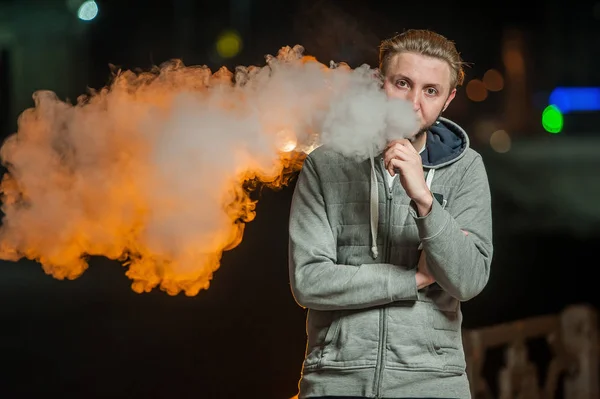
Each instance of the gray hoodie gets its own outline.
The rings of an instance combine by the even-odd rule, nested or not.
[[[428,131],[426,150],[421,154],[427,182],[436,199],[429,214],[419,218],[413,204],[396,177],[392,186],[388,186],[381,154],[365,162],[358,163],[324,147],[318,148],[307,157],[299,175],[291,206],[289,268],[292,293],[299,306],[307,308],[307,346],[300,384],[300,398],[329,395],[386,398],[424,397],[437,398],[470,398],[461,333],[462,316],[459,303],[479,295],[488,281],[492,256],[492,228],[490,194],[486,172],[480,155],[469,147],[468,135],[457,125],[443,117]],[[428,267],[437,282],[422,290],[416,288],[415,273],[421,251],[425,251]]]

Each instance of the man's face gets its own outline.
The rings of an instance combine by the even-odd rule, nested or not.
[[[443,60],[414,53],[400,53],[390,59],[384,78],[384,89],[388,97],[398,98],[410,101],[420,120],[420,127],[416,135],[433,125],[443,110],[450,104],[456,93],[456,89],[451,87],[451,75],[450,66]]]

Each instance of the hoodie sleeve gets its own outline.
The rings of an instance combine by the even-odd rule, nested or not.
[[[289,270],[291,289],[296,302],[303,307],[318,310],[333,310],[358,309],[381,305],[401,300],[417,299],[417,290],[415,276],[416,270],[385,263],[354,265],[337,264],[337,244],[328,219],[320,180],[311,158],[307,157],[298,178],[291,205],[289,229],[290,238],[289,247]]]
[[[463,177],[452,205],[447,212],[435,199],[430,214],[419,218],[414,208],[411,212],[416,221],[430,272],[441,287],[452,296],[461,301],[466,301],[478,295],[485,287],[489,278],[493,250],[492,235],[491,196],[486,172],[481,156],[478,154],[467,168]],[[463,229],[468,235],[463,234]]]

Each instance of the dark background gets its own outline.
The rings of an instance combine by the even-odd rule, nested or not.
[[[550,90],[557,86],[600,86],[600,2],[580,1],[515,2],[475,3],[458,2],[304,1],[231,0],[227,2],[134,0],[98,0],[99,16],[86,24],[78,20],[65,1],[0,1],[0,128],[4,137],[15,132],[17,115],[32,105],[31,94],[38,89],[54,90],[61,98],[75,98],[89,87],[101,88],[109,81],[111,63],[126,69],[145,68],[179,57],[188,65],[205,64],[215,71],[219,66],[264,65],[264,54],[276,54],[281,46],[301,44],[320,61],[346,61],[353,67],[376,63],[379,41],[407,28],[432,28],[455,41],[465,60],[473,64],[467,69],[467,79],[480,78],[489,68],[505,71],[504,45],[518,36],[527,71],[522,95],[507,90],[491,94],[485,102],[470,101],[463,87],[446,115],[467,128],[474,148],[484,155],[493,193],[495,253],[489,285],[481,295],[463,305],[464,327],[473,328],[559,311],[570,304],[587,303],[598,306],[597,284],[592,276],[598,263],[600,171],[598,112],[565,116],[565,131],[552,136],[541,127],[540,116]],[[286,399],[295,395],[305,346],[304,311],[295,304],[289,289],[287,270],[287,220],[294,181],[281,191],[262,190],[254,195],[259,199],[256,219],[247,225],[243,243],[225,254],[210,288],[194,297],[170,296],[158,290],[142,295],[133,292],[120,264],[101,258],[93,259],[83,276],[73,281],[58,281],[44,274],[40,265],[31,261],[0,262],[0,398],[58,397],[67,398],[256,398]],[[243,41],[242,51],[234,58],[221,60],[213,49],[218,34],[227,28],[237,29]],[[499,154],[490,145],[486,122],[509,131],[512,141],[511,151]]]

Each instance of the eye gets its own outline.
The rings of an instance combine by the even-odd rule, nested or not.
[[[407,81],[402,79],[396,81],[396,86],[402,88],[408,87],[409,85]]]
[[[437,89],[431,87],[426,90],[427,95],[432,96],[434,96],[438,94],[438,93]]]

